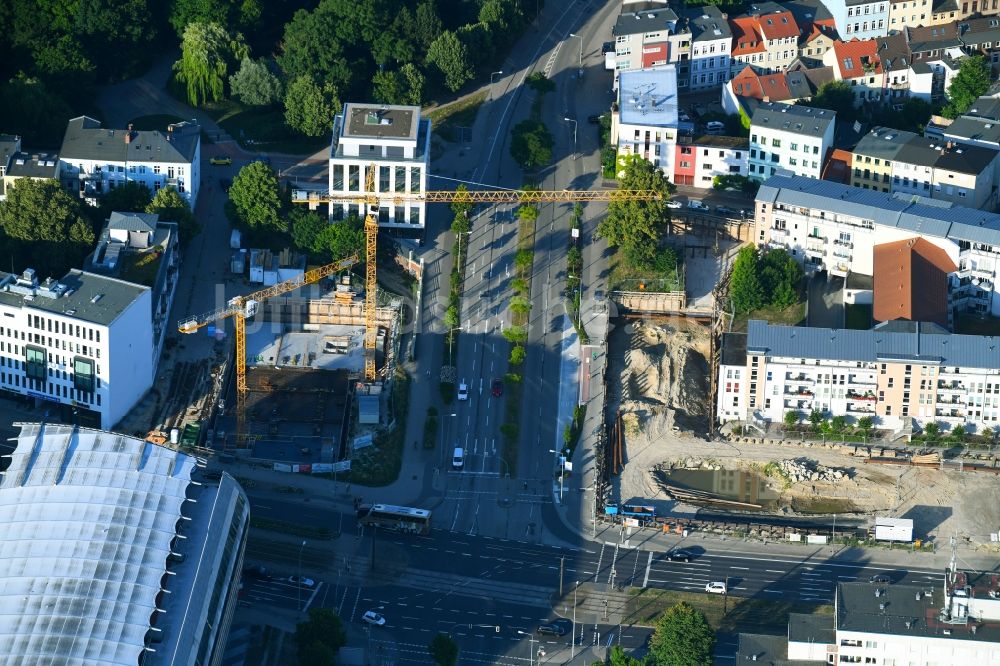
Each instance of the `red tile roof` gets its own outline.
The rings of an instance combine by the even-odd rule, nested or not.
[[[731,30],[733,38],[732,56],[763,52],[767,49],[756,17],[739,17],[729,20]]]
[[[770,13],[761,15],[758,19],[761,31],[768,40],[778,39],[799,36],[799,30],[794,17],[791,12],[787,11]]]
[[[921,237],[876,245],[873,251],[873,285],[874,295],[873,318],[880,322],[898,319],[936,323],[948,327],[948,301],[947,288],[948,274],[958,268],[944,250]]]
[[[795,98],[789,87],[786,73],[760,74],[755,73],[751,67],[747,66],[728,83],[735,95],[739,97],[749,97],[764,101],[772,101],[777,102]]]
[[[848,42],[836,41],[833,45],[836,61],[837,70],[840,74],[842,79],[848,79],[861,77],[867,74],[883,74],[882,64],[878,56],[877,43],[875,39],[862,41],[855,39]],[[864,67],[866,63],[871,65],[875,68],[866,71]]]
[[[822,173],[822,179],[849,185],[853,156],[852,152],[841,149],[835,148],[830,151]]]
[[[822,35],[835,40],[839,39],[835,27],[826,25],[826,20],[822,21],[818,21],[812,24],[808,33],[801,41],[803,43],[809,43]]]

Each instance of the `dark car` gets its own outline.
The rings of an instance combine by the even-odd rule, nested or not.
[[[689,562],[694,558],[694,554],[688,550],[678,549],[667,551],[666,557],[672,561],[678,561]]]
[[[248,579],[267,580],[272,580],[273,577],[268,569],[261,565],[251,565],[243,569],[244,577]]]
[[[599,124],[601,120],[601,115],[597,114],[593,115],[588,116],[588,122],[594,124]]]
[[[492,382],[491,392],[494,397],[501,397],[503,393],[503,387],[504,389],[503,381],[499,378],[495,378]]]
[[[890,577],[885,574],[875,574],[868,579],[871,584],[887,584],[891,582]]]
[[[737,214],[737,211],[731,208],[724,206],[715,206],[715,212],[720,215],[733,215]]]
[[[553,621],[539,625],[536,630],[536,633],[540,634],[558,636],[563,636],[569,633],[572,628],[572,622],[567,619],[558,619]]]

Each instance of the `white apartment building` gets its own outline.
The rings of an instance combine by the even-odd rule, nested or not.
[[[875,245],[920,237],[943,250],[957,267],[957,271],[948,275],[950,304],[954,311],[968,311],[1000,316],[1000,294],[996,287],[1000,265],[1000,215],[993,213],[907,196],[903,197],[816,179],[780,174],[762,184],[756,200],[754,240],[759,245],[784,247],[810,272],[825,270],[831,275],[846,276],[849,272],[873,275]]]
[[[691,31],[683,28],[677,14],[667,6],[651,6],[639,11],[634,4],[625,4],[614,26],[615,52],[607,56],[614,59],[615,85],[619,85],[618,72],[661,66],[670,63],[681,63],[682,72],[678,72],[678,85],[682,87],[687,85],[690,77],[688,60],[691,52]]]
[[[760,104],[753,114],[751,121],[751,128],[749,164],[749,177],[762,181],[774,175],[778,169],[786,169],[798,174],[816,179],[820,179],[827,152],[833,144],[836,112],[830,110],[768,102]]]
[[[618,110],[612,112],[611,141],[617,147],[619,156],[638,155],[660,168],[669,176],[674,173],[675,155],[679,129],[678,103],[675,65],[667,65],[662,67],[620,72],[618,96]]]
[[[406,106],[348,103],[334,120],[329,169],[329,194],[335,200],[337,193],[359,193],[365,191],[367,177],[372,176],[376,193],[401,192],[415,194],[425,193],[430,155],[431,121],[421,117],[420,106]],[[384,198],[378,213],[378,226],[404,233],[422,234],[425,224],[426,205],[423,201],[398,203]],[[358,203],[330,201],[329,212],[331,220],[339,220],[352,213],[364,218],[364,206]]]
[[[691,35],[690,82],[689,89],[693,91],[716,88],[729,79],[731,63],[730,58],[732,35],[726,16],[715,6],[705,6],[692,13],[688,18],[686,23]]]
[[[174,186],[194,211],[200,186],[200,126],[189,121],[168,125],[164,131],[142,131],[131,129],[103,129],[99,121],[82,115],[69,121],[58,159],[60,180],[72,193],[80,195],[94,205],[102,194],[128,182],[141,182],[153,193],[163,187]]]
[[[869,664],[907,666],[999,666],[1000,659],[1000,579],[993,573],[945,572],[936,584],[843,582],[837,584],[834,616],[790,615],[787,637],[740,634],[737,643],[736,664],[754,661],[766,664],[784,663],[807,664]]]
[[[47,280],[40,283],[31,269],[19,275],[0,273],[0,392],[24,396],[53,405],[64,422],[110,428],[121,419],[152,385],[155,367],[151,291],[148,287],[73,269],[59,281]]]
[[[677,152],[674,162],[674,171],[669,180],[678,185],[687,185],[702,188],[712,188],[715,176],[732,175],[746,176],[748,164],[748,142],[747,138],[709,135],[691,138],[682,134],[676,148]]]
[[[886,36],[888,32],[890,4],[888,0],[821,0],[834,19],[837,30],[843,39],[848,40],[855,38],[862,40]]]

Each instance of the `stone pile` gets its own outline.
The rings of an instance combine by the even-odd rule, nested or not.
[[[838,482],[849,477],[848,472],[844,470],[826,467],[809,460],[801,459],[788,459],[777,462],[777,466],[790,483],[807,482]]]

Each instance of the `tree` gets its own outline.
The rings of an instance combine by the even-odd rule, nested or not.
[[[966,112],[988,89],[991,83],[991,67],[982,54],[963,58],[958,72],[952,80],[947,92],[949,102],[942,111],[942,115],[948,118],[954,118]]]
[[[163,221],[178,223],[179,241],[183,244],[188,244],[200,231],[200,226],[188,203],[173,186],[167,186],[158,190],[144,210],[148,213],[157,213]]]
[[[787,428],[792,428],[796,426],[799,422],[801,418],[801,413],[797,410],[790,410],[785,413],[783,419],[784,423]]]
[[[729,293],[734,311],[739,314],[744,314],[758,309],[766,303],[764,288],[758,276],[758,258],[757,251],[751,246],[746,246],[739,251],[734,262],[730,280]]]
[[[270,166],[260,161],[255,161],[243,167],[234,179],[229,191],[229,197],[239,219],[251,229],[266,231],[285,231],[285,222],[281,219],[282,205],[279,184],[275,173]]]
[[[923,431],[926,439],[931,440],[935,440],[939,434],[940,430],[939,425],[935,422],[932,421],[925,424],[923,428]]]
[[[961,425],[956,425],[952,430],[950,434],[951,439],[957,442],[962,442],[966,434],[966,428]]]
[[[186,26],[181,44],[182,56],[173,66],[178,80],[184,84],[188,101],[193,107],[209,102],[221,101],[224,97],[226,77],[231,63],[247,55],[248,51],[239,34],[231,36],[222,25],[212,22],[205,23],[195,21]]]
[[[626,654],[620,645],[615,645],[612,648],[608,656],[608,662],[610,666],[643,666],[644,662],[636,658]],[[599,662],[603,666],[603,662]]]
[[[252,106],[266,106],[279,102],[282,98],[282,83],[270,69],[264,60],[253,61],[248,55],[242,59],[240,69],[229,78],[230,89],[232,96],[238,99],[244,104]]]
[[[842,415],[839,415],[832,418],[830,423],[830,427],[831,431],[835,434],[839,434],[843,432],[846,428],[846,417]]]
[[[173,0],[170,4],[169,22],[177,32],[178,36],[182,36],[186,26],[192,22],[215,22],[231,30],[249,30],[255,28],[259,22],[263,13],[262,0]]]
[[[316,83],[332,85],[336,90],[348,90],[353,80],[354,71],[345,54],[344,44],[338,34],[338,18],[325,3],[321,3],[313,12],[299,9],[285,27],[284,36],[281,42],[282,51],[277,57],[277,62],[290,81],[304,76]]]
[[[417,5],[414,15],[414,36],[423,49],[428,50],[431,45],[443,32],[443,25],[441,20],[438,16],[434,0],[425,0]]]
[[[39,78],[26,76],[23,72],[0,86],[0,98],[3,102],[0,106],[0,126],[7,132],[21,136],[25,145],[51,145],[55,138],[65,133],[67,122],[73,115],[72,110],[64,99]]]
[[[518,366],[524,363],[526,359],[526,352],[524,347],[520,345],[513,346],[510,351],[509,364],[512,366]]]
[[[440,666],[455,666],[457,662],[459,650],[457,643],[448,634],[442,633],[438,633],[428,646],[428,651],[434,662]]]
[[[316,241],[330,224],[326,218],[318,212],[309,210],[301,206],[296,206],[291,211],[288,224],[294,245],[299,249],[311,253],[318,253],[323,250]]]
[[[100,199],[100,205],[103,219],[107,217],[111,212],[138,212],[145,211],[152,201],[152,196],[145,184],[135,181],[128,181],[106,192]]]
[[[460,41],[454,32],[444,31],[436,38],[427,50],[427,62],[437,67],[445,79],[445,86],[454,93],[475,75],[466,46]]]
[[[345,220],[329,224],[316,236],[316,251],[328,253],[335,260],[345,259],[354,255],[361,256],[365,246],[365,238],[362,221],[357,216],[351,216]]]
[[[330,609],[315,607],[309,610],[308,619],[298,624],[295,636],[298,652],[300,664],[334,664],[336,651],[346,643],[346,635],[339,616]],[[332,655],[333,661],[326,661],[328,654]],[[321,661],[314,661],[317,657]]]
[[[454,215],[454,217],[451,227],[451,231],[456,234],[468,233],[471,229],[470,215],[475,207],[474,203],[463,198],[462,197],[468,193],[468,187],[464,184],[460,184],[456,189],[456,199],[450,203],[450,207]]]
[[[372,79],[372,97],[377,102],[385,104],[401,104],[405,93],[405,85],[401,72],[393,70],[380,70],[375,73]]]
[[[513,128],[511,137],[510,154],[524,170],[533,170],[551,163],[554,140],[546,125],[539,120],[531,119],[526,119]]]
[[[155,40],[157,32],[157,15],[151,3],[146,0],[82,0],[78,3],[73,30],[89,55],[98,62],[98,55],[104,55],[108,44],[114,43],[115,58],[100,57],[101,72],[113,78],[123,75],[138,74],[152,56],[148,45]]]
[[[328,84],[322,88],[307,76],[299,76],[288,85],[285,98],[285,121],[290,127],[307,136],[316,137],[321,136],[331,131],[333,117],[341,110],[341,104],[333,87]]]
[[[757,267],[764,294],[770,295],[766,303],[781,308],[786,308],[798,302],[801,282],[804,276],[803,270],[798,263],[785,249],[776,248],[767,251],[759,256]]]
[[[657,621],[653,636],[650,641],[650,655],[657,666],[710,666],[712,662],[712,651],[715,641],[715,636],[703,613],[687,604],[682,602],[668,609]]]
[[[858,419],[857,424],[858,429],[862,430],[866,435],[872,430],[874,425],[874,421],[873,417],[869,416],[865,416]]]
[[[824,415],[823,411],[817,409],[813,409],[810,413],[808,418],[810,422],[814,429],[819,427],[824,420]]]
[[[836,112],[838,121],[850,123],[856,119],[857,115],[854,93],[850,85],[844,81],[829,81],[821,86],[816,94],[809,100],[800,100],[797,104],[811,107],[831,110]]]
[[[400,70],[403,76],[406,93],[403,97],[402,102],[406,104],[417,105],[421,105],[424,97],[425,81],[424,74],[412,63],[405,63]]]
[[[6,237],[1,248],[11,257],[15,272],[34,267],[40,276],[60,277],[71,268],[79,266],[83,258],[93,248],[94,232],[83,218],[80,201],[66,193],[55,180],[38,180],[25,178],[8,187],[6,200],[0,203],[0,225]]]
[[[606,239],[610,245],[620,247],[628,263],[635,268],[647,268],[654,262],[662,233],[669,218],[669,209],[665,206],[669,193],[669,185],[663,172],[647,161],[638,156],[633,156],[626,161],[624,171],[617,187],[621,190],[641,189],[659,192],[664,197],[660,200],[643,201],[627,199],[612,201],[608,206],[608,213],[598,226],[597,235]]]

